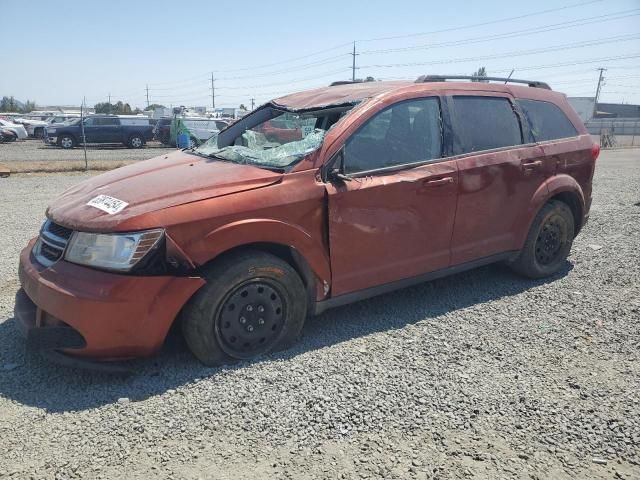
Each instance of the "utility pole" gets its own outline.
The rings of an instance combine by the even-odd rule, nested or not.
[[[354,40],[353,45],[353,53],[351,54],[353,58],[352,59],[352,81],[355,81],[356,60],[356,43]]]
[[[595,96],[594,101],[593,113],[592,118],[596,118],[597,109],[597,105],[603,82],[604,78],[602,73],[608,69],[604,68],[601,67],[596,70],[599,70],[599,77]]]
[[[83,96],[83,100],[81,106],[81,122],[80,120],[83,145],[84,155],[85,167],[85,171],[89,170],[88,169],[88,164],[86,146],[86,141],[84,125],[84,112],[86,109],[86,96]]]
[[[212,102],[212,109],[215,110],[215,87],[214,82],[213,71],[211,74],[211,78]]]
[[[255,110],[254,109],[255,102],[255,98],[251,98],[250,101],[251,99],[251,111]]]
[[[112,110],[111,103],[111,95],[109,92],[108,97],[109,113],[110,114],[112,113],[111,108]]]
[[[146,98],[147,108],[148,108],[150,104],[149,101],[149,88],[147,83],[146,88]]]

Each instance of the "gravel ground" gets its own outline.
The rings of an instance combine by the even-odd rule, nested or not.
[[[175,335],[159,357],[133,363],[137,372],[125,378],[58,368],[25,351],[12,320],[12,298],[17,288],[16,265],[19,249],[37,232],[48,199],[84,177],[79,175],[18,176],[0,180],[0,199],[10,213],[0,216],[0,237],[4,252],[0,264],[0,478],[206,478],[210,479],[319,478],[640,478],[640,151],[604,152],[598,162],[591,221],[576,241],[566,270],[550,281],[525,281],[499,266],[490,266],[331,311],[308,322],[302,342],[295,349],[268,356],[260,361],[215,369],[199,366]]]
[[[28,140],[0,144],[0,163],[9,166],[13,163],[60,161],[84,161],[84,149],[79,147],[67,150],[54,146],[47,145],[41,140],[30,139]],[[87,146],[87,152],[88,162],[103,161],[120,161],[145,160],[175,150],[175,148],[168,148],[160,143],[153,141],[147,144],[145,148],[139,149],[130,149],[122,145],[100,146]]]

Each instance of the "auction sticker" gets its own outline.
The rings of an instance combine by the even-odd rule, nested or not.
[[[103,211],[109,214],[114,214],[118,213],[124,209],[128,204],[128,203],[113,197],[106,195],[98,195],[89,201],[86,205],[94,207]]]

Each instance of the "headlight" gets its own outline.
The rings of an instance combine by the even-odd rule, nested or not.
[[[152,249],[156,246],[164,232],[161,228],[147,231],[122,234],[99,234],[80,232],[75,232],[70,239],[65,255],[65,259],[70,262],[94,267],[120,271],[129,271]]]
[[[46,130],[48,134],[53,133],[57,132],[56,131],[56,129],[54,128],[47,128]]]

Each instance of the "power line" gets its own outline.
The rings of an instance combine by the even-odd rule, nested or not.
[[[508,22],[545,14],[588,5],[600,2],[604,0],[593,0],[586,2],[581,2],[564,6],[530,13],[526,14],[473,24],[449,28],[418,33],[382,37],[356,40],[360,42],[368,42],[399,39],[404,38],[409,38],[419,36],[424,36],[468,29],[501,23]]]
[[[640,34],[627,34],[580,42],[557,45],[543,48],[506,52],[499,54],[471,57],[423,62],[398,63],[394,64],[375,64],[363,66],[360,68],[388,68],[397,67],[416,66],[435,65],[479,61],[498,58],[523,56],[569,49],[581,48],[601,44],[632,40],[640,38]]]
[[[611,14],[591,17],[553,24],[547,26],[535,27],[523,30],[516,30],[499,34],[487,35],[452,41],[429,44],[424,44],[387,49],[367,50],[359,52],[363,55],[380,54],[429,49],[452,46],[457,46],[515,37],[524,36],[580,26],[627,18],[640,15],[640,9],[633,9]]]
[[[407,38],[462,30],[512,21],[561,11],[585,6],[603,1],[604,0],[591,0],[586,2],[580,2],[559,7],[532,12],[525,14],[472,24],[465,25],[438,30],[394,36],[361,39],[355,41],[362,42],[370,42],[403,38]],[[214,69],[215,74],[236,72],[249,70],[254,72],[260,69],[282,64],[291,63],[327,52],[336,50],[352,44],[352,42],[340,44],[317,51],[309,53],[305,55],[266,64],[249,66],[232,69]],[[174,85],[183,83],[187,83],[196,79],[204,79],[206,74],[202,74],[188,79],[180,80],[169,82],[158,82],[151,85]],[[291,67],[290,69],[260,74],[255,74],[244,76],[244,78],[251,78],[259,76],[267,76],[272,74],[289,73],[292,68],[300,69],[296,67]],[[319,61],[321,62],[332,59],[339,59],[343,58],[345,54],[332,57]],[[224,79],[240,79],[237,77],[228,77]],[[305,64],[313,66],[321,63],[315,62],[312,64]]]

